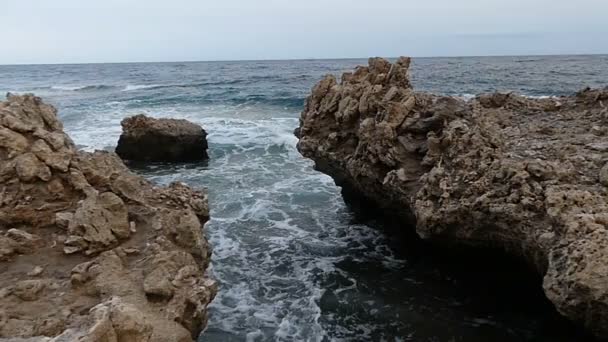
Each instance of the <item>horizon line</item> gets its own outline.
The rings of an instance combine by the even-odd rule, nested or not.
[[[202,60],[150,61],[129,61],[107,62],[73,62],[67,63],[63,62],[51,63],[16,63],[0,64],[0,67],[9,66],[40,66],[63,65],[85,65],[108,64],[151,64],[174,63],[219,63],[242,62],[268,62],[291,61],[320,61],[343,60],[365,60],[369,58],[382,56],[371,56],[369,57],[347,57],[325,58],[318,58],[314,57],[308,58],[267,59],[226,59]],[[546,57],[569,56],[608,56],[608,53],[570,53],[566,54],[517,54],[461,55],[448,55],[426,56],[408,56],[414,59],[450,58],[480,58],[503,57]],[[395,59],[399,57],[391,56],[393,57],[382,57],[389,59]]]

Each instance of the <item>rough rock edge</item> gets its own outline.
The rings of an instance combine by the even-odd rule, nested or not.
[[[0,271],[3,275],[0,280],[0,340],[95,341],[191,341],[199,335],[207,320],[207,307],[217,292],[217,284],[205,274],[211,255],[210,248],[203,234],[203,224],[210,218],[206,194],[192,190],[180,182],[161,189],[130,172],[115,154],[107,152],[86,153],[77,151],[72,141],[63,131],[55,109],[33,95],[15,96],[8,94],[6,102],[0,102]]]
[[[533,99],[511,94],[480,95],[471,101],[413,91],[408,78],[409,58],[401,57],[393,64],[381,58],[370,58],[368,67],[357,67],[353,73],[345,73],[340,82],[329,74],[315,86],[307,100],[296,134],[299,138],[298,149],[305,156],[314,160],[317,169],[332,176],[337,184],[368,199],[402,217],[424,239],[475,246],[499,248],[527,260],[544,276],[543,285],[545,293],[560,313],[583,326],[598,337],[608,338],[608,136],[608,89],[598,90],[585,89],[574,96],[542,99]]]
[[[183,119],[152,118],[142,114],[123,119],[121,123],[123,131],[119,139],[115,152],[122,158],[126,160],[152,162],[188,162],[205,160],[209,158],[207,151],[208,147],[206,131],[200,126]]]

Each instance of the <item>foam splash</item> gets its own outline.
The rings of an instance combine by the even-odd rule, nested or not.
[[[111,90],[115,88],[115,86],[102,84],[97,84],[99,85],[87,85],[81,86],[61,85],[51,86],[50,88],[51,90],[64,91],[102,91]]]
[[[147,89],[152,89],[160,87],[162,87],[161,85],[155,84],[152,84],[148,85],[126,85],[122,91],[133,91]]]
[[[83,89],[87,86],[64,86],[59,85],[55,86],[51,86],[50,89],[54,90],[67,91],[74,91],[82,89]]]

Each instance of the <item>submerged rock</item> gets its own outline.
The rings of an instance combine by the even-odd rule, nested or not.
[[[186,120],[170,119],[154,119],[141,114],[124,119],[121,123],[123,132],[119,139],[116,152],[122,159],[137,161],[166,162],[183,162],[198,161],[208,159],[206,133],[202,127]]]
[[[352,73],[345,73],[340,81],[328,75],[313,88],[300,119],[298,150],[305,156],[314,160],[317,169],[332,176],[347,194],[357,194],[400,217],[424,239],[472,246],[498,248],[527,260],[544,276],[543,289],[560,313],[583,326],[597,336],[608,337],[608,203],[607,174],[608,149],[598,148],[608,144],[608,137],[596,133],[591,127],[605,127],[608,123],[608,90],[585,90],[572,97],[532,99],[509,93],[482,95],[470,101],[414,91],[408,80],[409,58],[402,57],[392,64],[380,59],[370,59],[369,67],[359,67]]]
[[[203,234],[203,225],[209,218],[206,194],[191,189],[178,182],[164,188],[158,188],[130,172],[115,154],[107,152],[86,153],[77,151],[71,139],[65,134],[53,108],[32,95],[9,96],[8,100],[0,103],[0,265],[3,275],[0,279],[0,340],[73,341],[190,341],[197,337],[207,322],[207,306],[216,294],[217,284],[205,274],[210,258],[210,248]]]

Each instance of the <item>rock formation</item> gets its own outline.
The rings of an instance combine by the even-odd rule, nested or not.
[[[0,340],[112,342],[117,341],[192,341],[207,323],[207,307],[217,291],[216,282],[204,274],[210,260],[210,249],[204,236],[202,225],[209,219],[207,196],[178,182],[161,189],[130,172],[115,154],[107,152],[86,153],[77,151],[72,141],[63,131],[55,109],[32,95],[16,96],[9,95],[6,102],[0,102],[0,273]]]
[[[159,162],[190,162],[208,159],[206,133],[200,126],[186,120],[168,119],[154,119],[141,114],[124,119],[121,123],[123,130],[117,145],[116,152],[122,159],[136,161]]]
[[[345,73],[339,83],[333,76],[327,76],[314,87],[301,116],[298,147],[303,155],[314,160],[318,169],[332,176],[348,192],[358,194],[400,217],[415,228],[420,237],[434,241],[497,248],[527,260],[544,276],[543,285],[545,293],[560,313],[583,326],[597,336],[608,337],[608,90],[584,90],[571,97],[532,99],[512,94],[481,95],[470,101],[414,91],[408,79],[409,58],[402,57],[392,64],[383,59],[371,58],[367,67],[359,67],[352,73]]]

